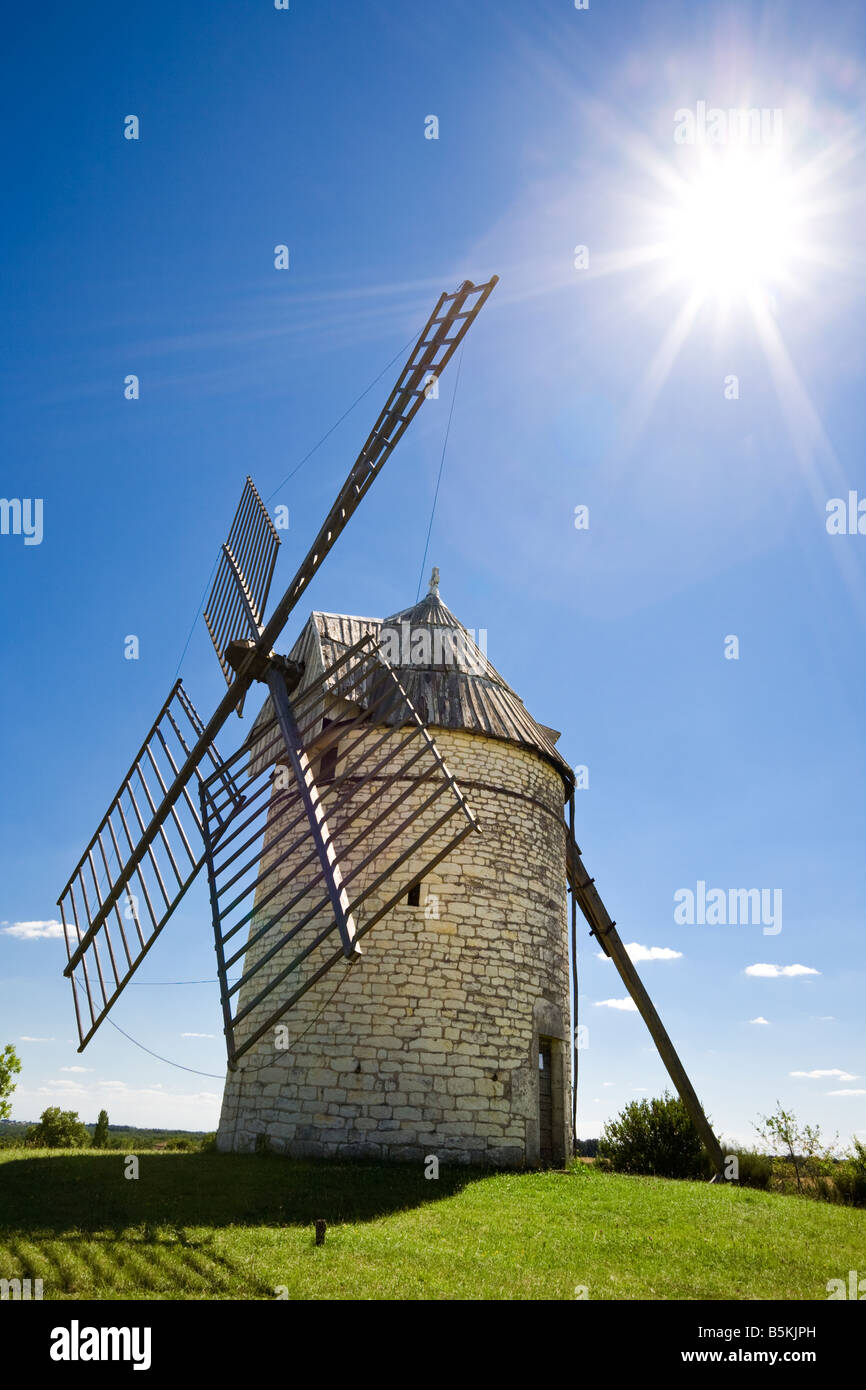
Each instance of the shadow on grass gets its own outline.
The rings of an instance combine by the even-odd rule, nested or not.
[[[43,1298],[107,1297],[210,1298],[221,1297],[272,1298],[274,1291],[250,1266],[250,1261],[232,1257],[219,1248],[214,1233],[192,1235],[176,1227],[145,1227],[110,1233],[75,1232],[21,1236],[0,1230],[0,1264],[11,1278],[38,1278],[44,1282]]]
[[[484,1169],[441,1169],[439,1180],[426,1180],[422,1164],[391,1165],[298,1160],[277,1156],[142,1153],[138,1156],[139,1177],[127,1179],[124,1154],[86,1154],[11,1157],[0,1165],[0,1232],[59,1236],[67,1232],[113,1232],[117,1239],[131,1227],[141,1228],[144,1238],[154,1238],[159,1228],[172,1228],[182,1242],[184,1227],[241,1225],[306,1226],[323,1217],[328,1223],[361,1222],[447,1198],[488,1174]]]

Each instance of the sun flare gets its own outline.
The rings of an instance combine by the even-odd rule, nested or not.
[[[632,316],[654,316],[658,337],[636,382],[628,413],[628,441],[638,440],[675,366],[693,336],[704,342],[709,331],[719,345],[755,341],[767,364],[799,458],[807,468],[809,452],[829,457],[828,444],[785,337],[800,330],[811,309],[823,306],[858,269],[852,246],[852,214],[863,202],[855,172],[863,146],[862,132],[841,113],[801,101],[790,110],[763,108],[748,102],[739,107],[675,111],[672,146],[665,150],[607,112],[622,150],[637,174],[633,185],[606,194],[618,220],[610,238],[622,237],[621,245],[594,256],[590,277],[622,275],[624,312]]]
[[[691,179],[682,183],[677,201],[665,217],[664,255],[672,278],[685,283],[701,300],[714,299],[728,308],[738,300],[751,302],[789,280],[797,250],[795,235],[802,213],[796,204],[792,182],[776,159],[767,158],[767,151],[729,150],[709,153]]]

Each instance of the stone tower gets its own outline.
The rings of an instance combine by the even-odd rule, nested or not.
[[[220,1149],[248,1151],[264,1136],[272,1148],[297,1156],[362,1157],[488,1164],[506,1167],[563,1162],[570,1153],[570,1020],[566,901],[566,832],[563,808],[573,784],[571,770],[554,747],[559,734],[537,723],[438,595],[437,571],[424,601],[386,621],[313,613],[290,655],[305,666],[298,695],[367,632],[376,636],[473,811],[481,833],[470,835],[364,937],[362,959],[344,967],[345,979],[323,977],[285,1016],[287,1039],[281,1050],[265,1035],[227,1077],[218,1134]],[[379,740],[388,730],[375,726],[368,736]]]

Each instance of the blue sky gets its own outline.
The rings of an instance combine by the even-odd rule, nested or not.
[[[0,534],[3,610],[0,1043],[13,1040],[24,1062],[12,1115],[26,1119],[59,1102],[91,1121],[104,1103],[113,1121],[214,1128],[224,1060],[216,986],[159,983],[213,978],[212,937],[203,887],[190,895],[112,1014],[123,1030],[188,1073],[147,1056],[107,1024],[79,1057],[61,939],[15,925],[54,921],[57,896],[171,683],[247,471],[270,503],[291,509],[274,588],[280,592],[319,526],[397,372],[393,368],[287,484],[283,480],[423,323],[440,290],[498,273],[502,280],[467,341],[430,549],[445,600],[470,629],[486,628],[488,654],[540,721],[563,731],[560,748],[590,779],[577,798],[577,839],[624,941],[679,953],[638,966],[713,1121],[726,1136],[750,1138],[752,1120],[780,1100],[843,1139],[866,1130],[866,952],[863,922],[865,535],[828,535],[826,502],[866,488],[863,448],[864,31],[857,4],[723,5],[481,1],[426,6],[292,2],[288,12],[258,3],[49,6],[10,19],[1,100],[8,140],[4,173],[3,497],[44,500],[42,544]],[[674,142],[674,112],[707,107],[781,109],[787,223],[796,222],[797,248],[773,244],[758,283],[722,302],[705,264],[700,294],[688,258],[658,251],[670,207],[695,184],[704,152]],[[455,377],[452,365],[292,618],[286,649],[312,608],[384,616],[414,601]],[[580,1017],[591,1033],[581,1060],[581,1133],[590,1134],[632,1097],[660,1092],[667,1079],[638,1015],[605,1003],[626,991],[582,932]],[[698,885],[782,890],[783,929],[675,923],[674,893]],[[199,618],[180,669],[200,712],[214,707],[223,681]],[[756,206],[745,201],[730,236],[758,237]],[[290,246],[290,270],[274,270],[274,245]],[[140,400],[123,399],[127,374],[140,376]],[[140,139],[122,138],[127,114],[139,115]],[[140,637],[140,660],[124,660],[126,635]],[[589,507],[589,530],[574,528],[577,505]],[[810,973],[747,974],[756,964]],[[424,139],[428,115],[439,117],[439,139]],[[728,636],[739,637],[739,660],[725,659]]]

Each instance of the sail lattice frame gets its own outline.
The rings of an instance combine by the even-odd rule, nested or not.
[[[102,820],[58,899],[68,959],[64,973],[71,978],[81,1052],[161,932],[203,864],[199,801],[189,784],[202,780],[210,766],[220,778],[221,759],[213,743],[206,747],[204,772],[198,764],[187,778],[180,796],[166,809],[167,793],[202,733],[203,724],[180,679],[175,682]],[[227,781],[224,788],[230,799],[238,794]],[[148,841],[148,831],[159,821],[155,835]]]
[[[222,547],[212,590],[203,617],[227,684],[231,687],[236,674],[225,655],[229,644],[235,639],[259,637],[263,625],[265,608],[281,539],[251,478],[247,476],[245,486],[226,542]],[[243,699],[237,706],[238,714],[242,713]]]
[[[340,926],[326,877],[309,834],[309,806],[291,764],[280,723],[270,703],[245,746],[199,786],[228,1061],[231,1067],[290,1011],[301,998],[348,955],[345,942],[335,945]],[[291,704],[301,752],[316,773],[315,788],[339,869],[354,945],[467,836],[479,827],[427,728],[370,634],[348,650]],[[236,804],[225,792],[226,777],[242,797]],[[387,725],[376,722],[387,711]]]

